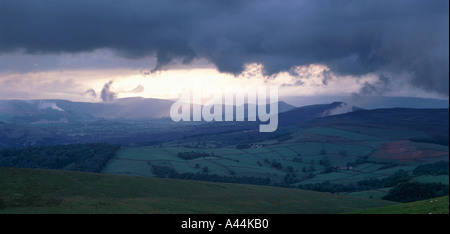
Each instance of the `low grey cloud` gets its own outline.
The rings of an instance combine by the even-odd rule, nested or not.
[[[322,73],[322,84],[324,85],[328,85],[328,82],[332,80],[333,78],[333,77],[330,71],[324,70]]]
[[[335,76],[346,75],[359,76],[370,73],[410,74],[409,82],[416,87],[449,96],[449,0],[356,0],[226,0],[188,0],[135,0],[125,1],[49,0],[45,1],[27,0],[19,1],[5,0],[0,3],[0,53],[9,53],[20,50],[27,54],[38,55],[87,52],[105,48],[111,49],[118,56],[133,60],[156,56],[156,61],[152,71],[164,70],[172,62],[178,60],[187,65],[195,59],[204,59],[214,64],[219,71],[239,75],[244,70],[245,64],[256,63],[264,65],[264,71],[267,76],[283,71],[288,71],[294,66],[313,64],[325,64]],[[330,77],[326,76],[322,84],[327,85]]]
[[[51,109],[59,111],[64,112],[64,110],[57,106],[56,103],[43,100],[39,100],[39,102],[37,104],[38,109],[40,110]]]
[[[97,98],[97,94],[95,90],[93,89],[89,89],[83,94],[86,94],[94,98]]]
[[[362,106],[368,103],[371,103],[374,97],[381,96],[386,93],[392,91],[392,87],[391,83],[393,78],[385,74],[379,74],[378,79],[374,82],[370,83],[368,82],[364,82],[358,92],[351,93],[349,100],[346,102],[351,106]]]
[[[131,93],[140,93],[144,92],[145,89],[144,86],[143,86],[139,84],[139,85],[132,90],[131,89]]]
[[[115,101],[120,93],[133,93],[135,94],[144,92],[145,89],[143,85],[139,84],[134,88],[130,90],[126,91],[116,91],[112,89],[112,84],[113,86],[114,81],[111,80],[104,84],[104,85],[102,89],[99,94],[93,88],[89,89],[81,95],[86,95],[95,99],[95,98],[99,97],[101,98],[103,102],[111,102]]]
[[[110,81],[105,84],[101,92],[101,98],[103,102],[111,102],[117,99],[117,95],[111,88],[113,81]]]

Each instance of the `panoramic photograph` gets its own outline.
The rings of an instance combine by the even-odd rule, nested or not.
[[[272,221],[263,215],[291,214],[449,214],[449,0],[131,0],[80,0],[0,0],[0,214],[179,214],[175,226],[181,229],[265,229]],[[195,214],[219,214],[221,220],[195,219]],[[239,220],[233,218],[237,213],[251,218]]]

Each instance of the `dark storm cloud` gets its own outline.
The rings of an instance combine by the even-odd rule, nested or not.
[[[373,83],[365,82],[357,93],[352,93],[350,102],[358,102],[362,100],[363,99],[367,99],[367,97],[378,96],[382,96],[385,92],[390,91],[390,86],[391,80],[392,78],[387,76],[383,74],[380,74],[377,81]]]
[[[331,79],[332,81],[332,75],[330,71],[326,71],[326,70],[322,72],[322,84],[324,85],[328,85],[328,83]]]
[[[325,64],[337,75],[362,75],[372,72],[397,74],[409,72],[412,84],[425,90],[437,92],[448,96],[449,90],[449,4],[448,0],[312,0],[308,1],[294,0],[207,0],[172,0],[158,1],[140,0],[128,1],[84,0],[11,1],[7,0],[0,3],[0,52],[9,52],[19,49],[31,54],[62,53],[74,53],[106,48],[113,49],[118,55],[129,58],[140,58],[151,55],[157,56],[155,71],[163,69],[176,58],[188,64],[196,58],[206,59],[214,63],[221,72],[240,74],[247,63],[259,63],[264,65],[265,72],[269,75],[282,71],[288,71],[293,66],[316,63]]]

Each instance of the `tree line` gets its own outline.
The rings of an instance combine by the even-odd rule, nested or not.
[[[347,192],[352,192],[370,190],[385,188],[392,188],[382,199],[400,202],[408,202],[443,196],[449,194],[449,186],[439,183],[427,183],[409,182],[414,176],[432,174],[444,174],[448,175],[448,162],[443,161],[436,163],[423,165],[416,168],[411,174],[404,170],[400,170],[393,174],[385,178],[381,179],[374,178],[362,180],[352,184],[342,184],[332,183],[328,181],[320,183],[302,184],[298,185],[297,188],[306,190],[310,190],[322,192],[336,193]]]
[[[79,144],[61,145],[19,148],[12,148],[0,149],[0,166],[7,167],[31,168],[54,169],[59,169],[76,171],[99,172],[103,169],[106,164],[115,154],[121,147],[119,145],[103,143],[93,143],[91,144]]]
[[[156,177],[163,178],[179,179],[190,180],[205,181],[214,182],[235,183],[242,184],[265,185],[269,185],[271,182],[269,178],[251,177],[226,176],[213,174],[207,174],[208,170],[203,170],[203,173],[177,173],[174,169],[167,166],[162,166],[152,165],[152,172]]]
[[[418,176],[421,175],[449,175],[449,162],[447,161],[440,161],[435,163],[422,165],[419,166],[413,170],[413,174]]]
[[[204,152],[193,151],[189,152],[179,152],[176,156],[185,160],[190,160],[203,157],[206,157],[213,156],[208,153]]]

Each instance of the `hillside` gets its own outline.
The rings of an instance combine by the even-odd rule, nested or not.
[[[123,176],[53,170],[0,168],[0,213],[184,213],[228,213],[233,214],[248,213],[340,213],[391,205],[396,203],[378,200],[354,198],[315,192],[273,187],[216,183]]]
[[[399,108],[394,108],[390,109],[362,110],[340,115],[327,116],[322,118],[317,118],[305,124],[305,127],[334,127],[342,129],[355,130],[359,127],[360,128],[368,127],[382,129],[389,129],[397,131],[405,131],[413,129],[422,131],[431,136],[448,136],[449,128],[449,109],[421,109]]]
[[[354,212],[354,213],[359,214],[449,214],[449,196],[446,196],[438,198],[428,199],[421,201],[414,202],[383,207]]]
[[[381,96],[360,96],[356,98],[353,96],[325,96],[315,95],[313,96],[299,96],[283,97],[282,100],[293,105],[298,106],[303,106],[315,104],[322,104],[329,103],[337,101],[344,102],[366,109],[393,108],[449,108],[449,100],[445,99],[424,98],[412,97],[403,97]]]
[[[341,102],[334,102],[329,104],[325,104],[311,105],[299,107],[279,114],[279,125],[281,126],[296,125],[304,123],[314,119],[326,116],[338,114],[342,114],[359,110],[363,110],[353,106],[349,106],[345,103]]]
[[[448,164],[449,156],[448,137],[448,122],[448,109],[382,109],[380,110],[360,110],[349,113],[318,118],[302,124],[288,126],[289,130],[284,135],[279,133],[265,136],[255,131],[242,131],[211,135],[204,135],[166,142],[158,145],[141,147],[123,147],[108,163],[101,173],[154,177],[262,185],[270,185],[317,191],[365,198],[382,199],[394,199],[385,196],[405,182],[419,182],[421,187],[431,188],[433,183],[448,184],[448,173],[437,175],[430,173],[417,174],[413,171],[420,166],[432,165],[439,162]],[[289,115],[293,121],[297,113],[323,113],[324,109],[340,107],[339,102],[331,105],[318,105],[294,109],[279,115]],[[443,190],[435,194],[445,195],[447,191]],[[423,199],[426,197],[415,197],[414,199]]]

